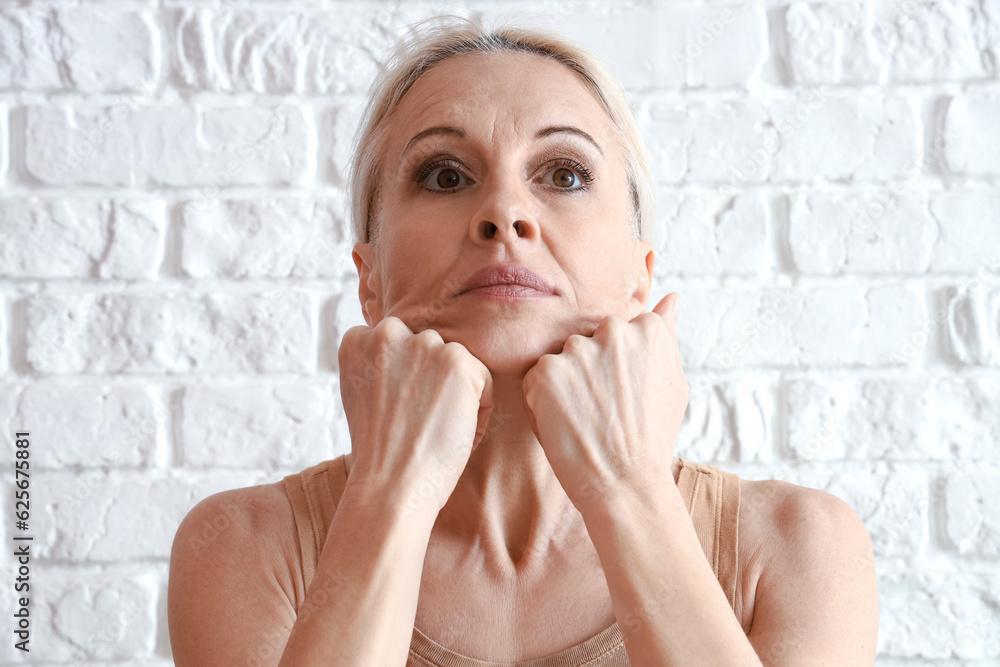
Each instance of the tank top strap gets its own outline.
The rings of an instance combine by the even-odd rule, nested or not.
[[[738,522],[740,502],[740,478],[735,474],[707,464],[690,461],[678,457],[681,467],[677,486],[688,509],[697,535],[707,558],[735,614],[738,574]]]
[[[332,521],[347,482],[346,454],[334,459],[325,461],[284,478],[285,491],[292,508],[302,559],[302,569],[305,591],[309,588]]]
[[[677,487],[687,508],[700,543],[708,561],[735,613],[738,578],[738,522],[740,503],[740,481],[737,475],[713,466],[677,457],[681,467]],[[305,591],[310,585],[332,521],[347,482],[346,454],[284,477],[283,481],[292,509],[302,557],[302,569]]]

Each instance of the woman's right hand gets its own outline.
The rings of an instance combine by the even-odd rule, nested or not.
[[[352,464],[348,483],[383,489],[392,502],[398,502],[402,513],[429,512],[435,518],[450,496],[472,453],[484,436],[493,405],[493,384],[489,369],[458,342],[444,342],[437,330],[426,329],[415,334],[397,317],[387,316],[374,327],[359,325],[345,331],[338,353],[341,391],[352,443]]]

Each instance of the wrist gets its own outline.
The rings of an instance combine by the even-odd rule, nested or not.
[[[653,512],[660,512],[665,508],[675,510],[679,508],[687,511],[675,482],[672,477],[643,485],[618,484],[605,486],[599,498],[578,506],[585,522],[588,526],[604,531],[622,528],[639,518]]]
[[[406,491],[403,484],[382,483],[353,476],[348,478],[339,506],[347,505],[372,520],[385,523],[392,526],[405,527],[429,534],[439,511],[426,499]]]

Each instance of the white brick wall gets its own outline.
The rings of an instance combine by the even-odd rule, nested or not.
[[[716,464],[748,478],[778,478],[827,490],[846,500],[866,522],[875,546],[880,589],[880,666],[1000,664],[1000,80],[1000,2],[993,0],[850,2],[709,0],[674,3],[553,0],[540,8],[499,2],[193,1],[107,3],[51,1],[0,5],[0,420],[4,461],[13,459],[12,431],[33,431],[34,634],[30,660],[2,641],[0,659],[5,665],[171,665],[164,610],[169,547],[179,521],[197,501],[215,491],[265,482],[349,450],[336,367],[339,336],[361,319],[342,188],[358,111],[380,58],[408,23],[444,8],[529,19],[581,38],[609,62],[628,90],[653,158],[658,193],[656,294],[685,293],[678,331],[692,395],[677,454]],[[11,544],[11,477],[6,472],[1,539]],[[4,584],[0,616],[11,619],[14,593]],[[1,561],[8,582],[14,565],[5,547]]]

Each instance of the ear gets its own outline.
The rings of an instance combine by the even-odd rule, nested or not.
[[[359,277],[359,298],[366,322],[371,328],[383,319],[381,286],[378,274],[374,269],[374,254],[372,245],[367,242],[360,242],[355,244],[352,254],[353,260],[357,268]]]
[[[647,241],[638,241],[633,251],[632,268],[630,286],[632,290],[629,296],[629,303],[630,319],[646,312],[648,301],[651,291],[655,261],[655,252],[651,243]]]

